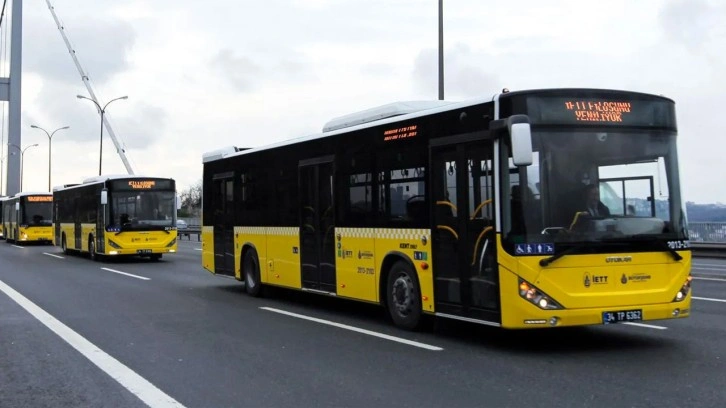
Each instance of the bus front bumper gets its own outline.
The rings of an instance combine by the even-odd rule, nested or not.
[[[530,309],[530,305],[524,305],[525,307],[508,314],[503,314],[503,327],[515,329],[545,327],[558,327],[596,325],[609,325],[623,323],[636,324],[653,320],[663,320],[689,317],[691,299],[690,294],[682,301],[659,304],[579,309],[539,310],[524,310]]]

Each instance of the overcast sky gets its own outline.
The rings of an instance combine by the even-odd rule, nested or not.
[[[102,103],[125,94],[130,99],[113,102],[106,111],[136,173],[176,178],[179,191],[202,179],[201,153],[224,146],[251,147],[319,132],[326,121],[337,116],[399,100],[437,99],[437,0],[129,0],[55,0],[51,1]],[[491,96],[506,87],[512,90],[553,87],[588,87],[624,89],[665,95],[675,99],[680,136],[679,146],[685,201],[726,203],[723,99],[726,94],[726,2],[715,0],[506,1],[444,0],[446,100],[456,100]],[[53,139],[53,185],[76,182],[98,173],[99,118],[91,101],[77,100],[76,94],[88,95],[44,0],[24,0],[22,144],[41,144],[26,151],[24,190],[47,190],[48,136],[29,126],[34,124],[50,130],[67,125],[71,129],[57,132]],[[125,168],[106,133],[103,163],[105,174],[125,174]]]

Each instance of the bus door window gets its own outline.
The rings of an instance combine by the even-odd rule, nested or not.
[[[488,309],[496,309],[499,303],[498,278],[498,273],[496,257],[496,244],[493,218],[494,214],[494,180],[492,152],[481,151],[467,159],[468,178],[468,242],[471,249],[470,256],[467,260],[469,268],[470,301],[472,306],[480,307]]]
[[[457,177],[459,167],[456,158],[456,149],[451,147],[443,149],[433,149],[432,158],[433,184],[432,188],[433,208],[433,219],[432,240],[434,259],[433,257],[435,285],[435,299],[440,302],[462,304],[459,265],[460,265],[459,252],[461,248],[459,243],[458,210],[459,185]]]
[[[301,238],[301,269],[303,286],[308,288],[321,290],[336,293],[335,254],[335,240],[334,236],[335,216],[333,205],[333,162],[318,162],[313,164],[301,164],[300,169]]]
[[[214,177],[214,189],[213,196],[215,212],[213,216],[214,230],[213,230],[215,253],[214,268],[216,274],[223,275],[234,276],[234,244],[233,233],[234,221],[230,214],[233,214],[233,196],[234,182],[232,178],[233,173],[225,173]]]

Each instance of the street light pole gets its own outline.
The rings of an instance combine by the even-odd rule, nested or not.
[[[69,129],[69,126],[62,127],[57,129],[50,133],[49,133],[44,129],[40,127],[35,125],[31,125],[31,128],[39,129],[45,132],[48,137],[49,141],[48,164],[48,191],[51,192],[51,147],[52,137],[57,131],[65,129]]]
[[[103,134],[104,116],[106,107],[111,103],[117,100],[128,99],[128,96],[124,96],[116,98],[111,100],[102,107],[93,99],[81,95],[77,95],[77,99],[86,99],[94,103],[97,107],[100,113],[101,119],[100,141],[100,145],[99,150],[100,148],[99,159],[99,176],[101,175],[102,169],[102,162],[103,140]]]
[[[32,147],[40,146],[36,143],[25,147],[26,148],[21,148],[21,147],[15,144],[9,144],[9,146],[11,146],[15,147],[21,152],[20,169],[20,186],[19,191],[21,192],[23,191],[24,161],[24,155],[27,149],[28,149]]]
[[[438,32],[439,36],[439,53],[438,57],[439,79],[439,86],[438,99],[443,101],[444,97],[444,55],[443,46],[444,48],[443,39],[443,0],[439,0],[438,4],[439,8],[438,18],[439,28]]]

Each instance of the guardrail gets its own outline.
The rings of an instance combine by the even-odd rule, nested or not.
[[[197,236],[197,242],[201,241],[201,226],[190,225],[188,228],[184,229],[177,230],[178,239],[180,240],[184,238],[186,236],[188,240],[192,240],[191,239],[192,234]]]
[[[726,222],[691,222],[689,225],[689,234],[690,244],[693,251],[694,255],[699,256],[726,257]]]

